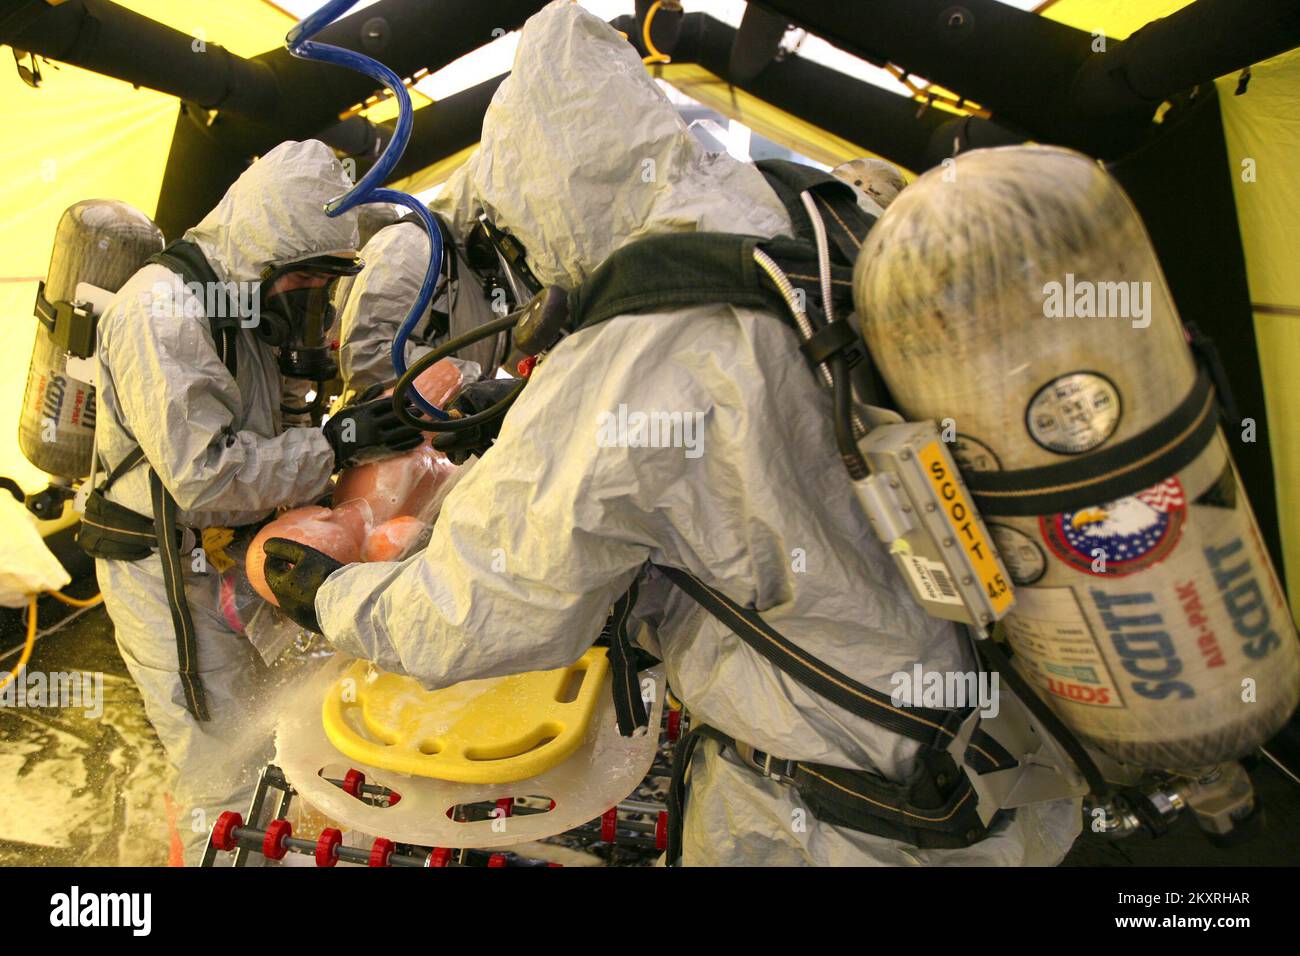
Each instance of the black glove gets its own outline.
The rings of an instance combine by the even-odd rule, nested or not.
[[[423,439],[423,432],[401,421],[392,407],[391,397],[379,397],[342,409],[324,424],[322,430],[335,455],[336,469],[351,467],[366,462],[389,457],[415,448]]]
[[[456,464],[461,464],[472,455],[482,455],[495,442],[504,414],[469,429],[439,433],[433,443],[434,448],[444,453]],[[448,406],[448,411],[458,411],[467,416],[484,411],[505,398],[519,383],[519,379],[507,379],[493,378],[470,384]]]
[[[278,537],[269,539],[264,546],[265,557],[264,572],[267,583],[285,614],[301,626],[317,633],[321,633],[315,610],[314,601],[319,588],[332,573],[344,566],[326,554],[301,543]]]

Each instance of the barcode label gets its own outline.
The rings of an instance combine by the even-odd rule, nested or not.
[[[924,600],[939,603],[961,605],[962,600],[945,566],[940,562],[931,561],[915,555],[901,556],[900,563],[911,579],[919,596]]]
[[[940,592],[947,597],[957,598],[958,594],[950,579],[946,569],[932,566],[930,572],[936,583]]]

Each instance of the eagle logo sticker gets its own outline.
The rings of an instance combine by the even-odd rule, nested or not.
[[[1177,544],[1186,518],[1186,497],[1177,477],[1171,477],[1132,496],[1038,519],[1043,536],[1052,552],[1077,570],[1103,577],[1120,577],[1146,569],[1163,560]]]

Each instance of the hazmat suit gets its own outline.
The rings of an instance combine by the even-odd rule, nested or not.
[[[339,316],[339,364],[346,391],[363,392],[372,385],[393,382],[396,378],[391,355],[392,342],[421,288],[430,254],[429,238],[421,225],[414,222],[398,222],[380,229],[361,251],[366,266],[357,276],[341,280],[334,294]],[[447,335],[461,335],[499,316],[465,258],[461,243],[454,250],[445,248],[444,288],[433,300],[431,308],[447,316]],[[458,358],[477,364],[469,380],[481,370],[489,373],[504,359],[499,336],[477,342],[458,354]],[[405,354],[408,365],[431,350],[439,332],[433,328],[431,315],[424,315],[407,341]],[[504,298],[498,307],[505,314]]]
[[[974,665],[951,625],[929,618],[916,605],[857,503],[834,443],[830,402],[798,351],[796,335],[774,314],[719,304],[618,317],[565,338],[536,369],[492,448],[449,494],[427,550],[404,562],[344,566],[325,580],[314,603],[324,635],[339,649],[433,685],[570,664],[593,642],[613,602],[641,575],[641,642],[664,661],[670,685],[695,719],[778,757],[871,769],[901,782],[913,768],[916,744],[851,715],[777,670],[646,565],[682,567],[743,605],[756,607],[783,636],[859,681],[888,694],[891,674],[913,668],[970,670]],[[512,75],[501,85],[486,116],[480,148],[451,183],[440,207],[459,225],[481,208],[525,245],[531,269],[543,283],[573,287],[619,247],[650,233],[715,230],[768,236],[790,232],[789,216],[756,168],[699,146],[622,36],[580,7],[560,1],[539,12],[523,29]],[[683,860],[686,865],[931,863],[1054,864],[1080,829],[1076,803],[1020,810],[986,840],[963,850],[918,850],[894,841],[819,823],[790,788],[760,777],[710,740],[696,753],[685,817]],[[680,412],[681,447],[645,447],[610,425],[621,413]]]
[[[99,321],[97,450],[104,467],[112,469],[138,445],[179,507],[179,524],[193,528],[248,525],[263,519],[277,506],[304,503],[327,490],[336,455],[319,428],[281,428],[282,379],[275,350],[244,327],[237,331],[237,378],[232,378],[217,351],[201,299],[164,265],[148,264],[127,281]],[[179,824],[188,863],[196,863],[217,811],[245,808],[252,783],[251,770],[270,743],[252,703],[263,674],[251,645],[225,621],[219,603],[220,576],[198,552],[184,555],[184,586],[197,636],[198,666],[211,719],[200,723],[189,714],[178,672],[178,648],[157,551],[141,561],[96,560],[97,575],[121,653],[144,698],[148,715],[177,772],[176,793],[182,808]],[[221,282],[258,284],[265,268],[308,256],[357,248],[356,213],[327,219],[322,205],[351,186],[341,165],[324,143],[308,141],[281,143],[244,172],[216,207],[184,237],[198,245]],[[153,514],[147,466],[127,471],[109,490],[107,499],[143,515]]]

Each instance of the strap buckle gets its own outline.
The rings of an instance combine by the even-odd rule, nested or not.
[[[798,761],[776,758],[772,754],[756,749],[751,745],[738,741],[734,741],[734,750],[750,768],[761,775],[782,784],[794,784]]]

